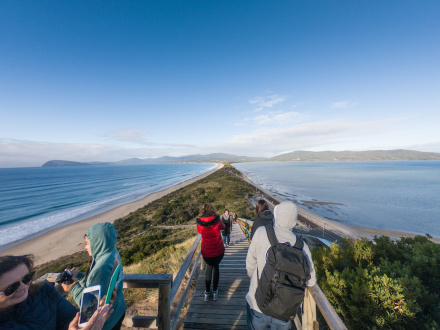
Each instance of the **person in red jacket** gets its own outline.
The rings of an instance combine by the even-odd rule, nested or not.
[[[208,301],[212,291],[213,300],[218,300],[218,286],[220,274],[219,269],[219,265],[224,255],[225,248],[221,236],[220,231],[225,229],[225,225],[220,219],[213,205],[209,204],[204,204],[201,209],[200,215],[197,219],[197,231],[202,235],[201,248],[201,253],[206,264],[205,277],[205,301]],[[213,283],[213,287],[211,292],[211,278]]]

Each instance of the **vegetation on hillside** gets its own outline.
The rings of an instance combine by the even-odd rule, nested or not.
[[[332,244],[331,250],[324,248],[317,248],[312,251],[319,284],[328,299],[349,329],[438,329],[440,325],[440,245],[433,243],[426,237],[405,238],[395,241],[387,237],[375,237],[374,242],[364,239],[356,241],[345,240],[343,245]]]
[[[250,218],[254,216],[254,210],[247,197],[253,191],[251,187],[243,181],[237,178],[241,173],[231,166],[226,166],[205,178],[189,185],[152,202],[123,218],[117,219],[114,223],[118,233],[118,246],[124,265],[139,261],[143,258],[165,247],[173,244],[172,240],[165,239],[171,231],[154,227],[161,225],[177,225],[193,223],[199,213],[201,205],[205,203],[212,203],[220,214],[227,208],[236,213],[240,217]],[[189,237],[176,238],[176,244],[181,241]]]
[[[160,255],[160,251],[164,251],[164,258],[172,254],[174,246],[183,242],[197,235],[195,228],[185,229],[167,229],[156,227],[160,225],[169,226],[183,224],[195,224],[195,220],[203,203],[212,203],[221,215],[225,207],[236,213],[239,217],[250,218],[254,217],[254,209],[246,196],[254,191],[248,184],[236,177],[242,177],[241,173],[231,166],[225,164],[223,168],[206,177],[150,203],[125,217],[115,220],[114,224],[118,234],[117,247],[120,253],[124,266],[134,263],[138,263],[151,255]],[[66,268],[77,267],[85,271],[89,257],[86,252],[81,252],[48,263],[39,267],[39,275],[50,272],[60,272]]]

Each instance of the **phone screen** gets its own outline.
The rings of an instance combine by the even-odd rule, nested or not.
[[[100,294],[100,290],[98,289],[96,290],[84,292],[83,293],[80,312],[79,324],[86,323],[90,320],[94,313],[97,309],[99,305]]]

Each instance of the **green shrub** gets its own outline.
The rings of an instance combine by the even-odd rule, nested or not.
[[[331,249],[319,248],[313,250],[313,257],[317,273],[318,283],[335,309],[350,329],[438,329],[440,324],[440,294],[439,290],[440,280],[440,245],[430,242],[427,237],[419,236],[413,238],[403,238],[397,241],[392,240],[388,237],[375,237],[374,242],[363,239],[358,241],[346,240],[340,245],[332,244]]]

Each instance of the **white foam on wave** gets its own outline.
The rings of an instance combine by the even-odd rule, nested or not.
[[[182,182],[193,178],[215,169],[219,165],[215,165],[207,169],[174,177],[163,181],[153,183],[149,186],[143,189],[134,191],[124,194],[113,196],[104,200],[91,203],[64,211],[56,213],[52,215],[29,220],[0,229],[0,248],[5,245],[31,237],[37,233],[44,232],[57,227],[64,223],[68,223],[83,220],[91,216],[105,212],[118,206],[138,200],[148,195],[165,189]]]

